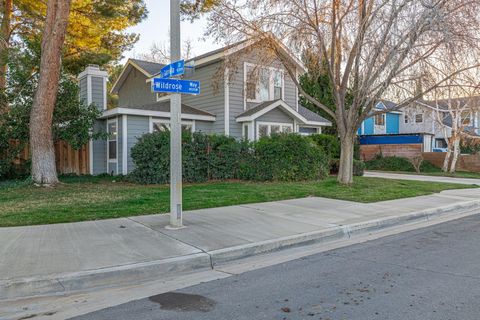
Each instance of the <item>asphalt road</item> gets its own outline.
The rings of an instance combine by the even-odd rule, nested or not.
[[[360,320],[389,319],[408,320],[446,319],[480,320],[480,214],[464,219],[343,248],[226,278],[128,303],[75,318],[77,320],[96,319],[142,319],[196,319],[220,320],[239,319],[311,319],[334,320],[351,319]]]

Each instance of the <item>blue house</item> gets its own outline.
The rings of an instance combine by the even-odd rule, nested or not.
[[[406,112],[405,109],[399,111],[397,103],[385,100],[383,100],[377,103],[374,111],[385,111],[385,113],[378,114],[364,120],[357,132],[360,140],[362,158],[367,161],[379,154],[386,156],[410,157],[418,155],[424,152],[431,152],[434,139],[434,134],[431,133],[432,128],[431,117],[426,117],[423,110],[411,112]]]
[[[379,111],[390,110],[385,113],[376,115],[369,118],[364,121],[358,131],[358,136],[367,135],[375,135],[396,134],[400,134],[400,119],[403,112],[396,110],[397,104],[390,101],[384,100],[379,102],[378,102],[375,108],[375,111]]]

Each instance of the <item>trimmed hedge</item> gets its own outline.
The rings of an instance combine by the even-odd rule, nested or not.
[[[293,134],[280,134],[263,138],[256,142],[238,141],[233,138],[221,135],[206,135],[202,133],[183,133],[182,144],[183,180],[187,182],[202,182],[213,180],[237,179],[263,181],[294,181],[323,179],[328,175],[329,161],[324,151],[310,140],[299,135]],[[136,167],[128,178],[133,181],[146,184],[164,184],[169,182],[170,146],[170,136],[168,131],[143,135],[132,149],[132,157]]]
[[[379,155],[376,158],[365,162],[366,168],[368,170],[393,171],[398,171],[415,172],[415,169],[411,162],[406,158],[393,156],[391,157],[383,157]],[[439,168],[436,167],[431,163],[427,161],[423,161],[419,171],[424,172],[438,172]]]
[[[363,161],[354,159],[353,162],[353,175],[356,176],[363,176],[364,174],[365,169],[366,165]],[[338,174],[339,170],[339,159],[332,159],[330,162],[330,173],[335,175]]]

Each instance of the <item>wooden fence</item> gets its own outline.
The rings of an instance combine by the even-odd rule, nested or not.
[[[73,149],[67,142],[63,141],[58,141],[54,143],[55,152],[56,166],[58,174],[71,174],[84,175],[90,173],[89,162],[89,145],[87,144],[78,150]],[[18,158],[14,160],[14,163],[19,166],[29,159],[29,149],[27,146],[20,154]]]
[[[472,155],[460,155],[457,164],[457,170],[461,171],[480,172],[480,154],[474,154]],[[442,168],[446,153],[436,152],[428,152],[426,153],[422,153],[424,159],[430,162],[436,166]]]

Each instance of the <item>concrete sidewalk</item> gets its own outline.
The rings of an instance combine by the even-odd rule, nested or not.
[[[185,222],[187,228],[175,231],[164,229],[168,222],[168,215],[158,215],[64,224],[23,227],[0,228],[0,300],[35,295],[58,293],[102,287],[138,283],[199,269],[209,269],[219,263],[289,247],[345,238],[411,222],[432,219],[443,214],[463,214],[468,211],[480,209],[480,189],[447,190],[439,194],[367,204],[313,197],[300,199],[208,209],[185,212]]]
[[[366,177],[372,177],[390,179],[407,180],[424,181],[433,182],[448,183],[452,183],[470,185],[474,184],[475,185],[480,185],[480,179],[468,178],[445,177],[441,176],[433,176],[410,174],[396,173],[376,171],[366,171],[364,175]]]

